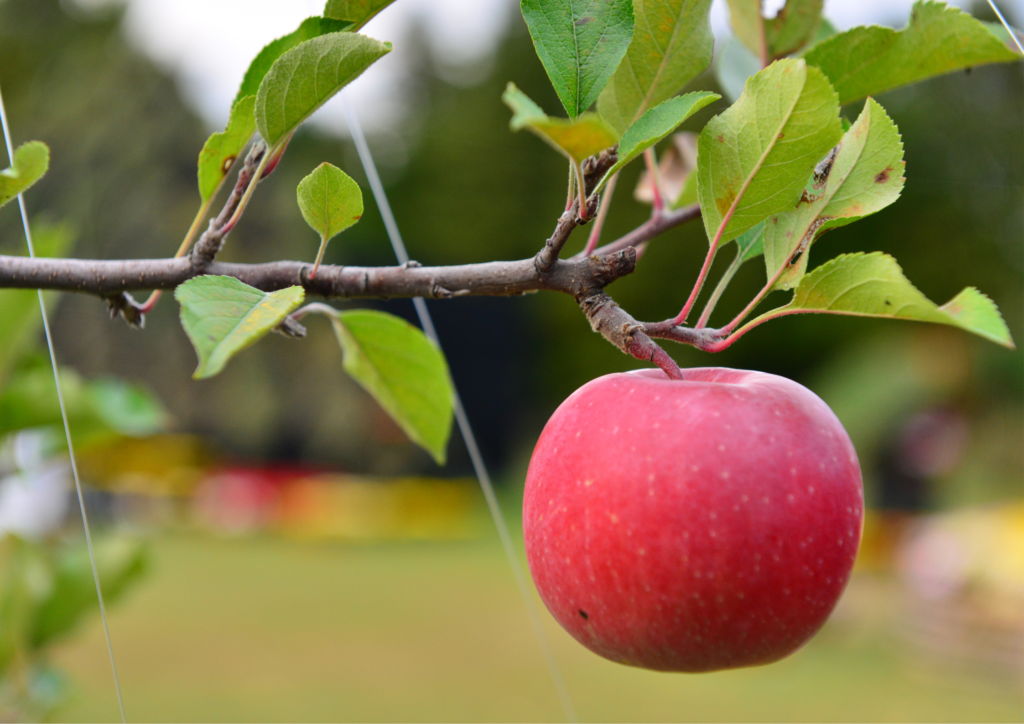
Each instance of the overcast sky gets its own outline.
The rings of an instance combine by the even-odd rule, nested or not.
[[[69,0],[85,7],[123,2],[127,3],[126,30],[132,43],[176,76],[185,99],[196,108],[212,129],[222,127],[247,65],[266,43],[294,29],[305,17],[321,13],[325,0]],[[401,41],[415,21],[425,25],[432,55],[448,81],[469,84],[488,73],[492,51],[510,22],[523,22],[518,12],[518,0],[399,0],[369,23],[362,32],[378,39],[395,42],[395,50],[353,83],[350,91],[359,115],[369,129],[397,129],[411,107],[404,98],[411,90],[406,71],[409,61]],[[840,30],[870,22],[900,27],[906,23],[913,0],[825,0],[825,14]],[[317,113],[312,121],[327,132],[348,135],[344,119],[336,98]],[[725,0],[714,0],[712,20],[716,38],[728,32],[728,13]],[[1024,0],[997,0],[998,5],[1018,18],[1024,15]],[[784,0],[764,0],[769,15],[784,4]],[[949,0],[964,8],[970,0]]]

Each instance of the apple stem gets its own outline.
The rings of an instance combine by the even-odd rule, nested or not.
[[[636,358],[653,363],[663,370],[670,379],[682,381],[684,376],[680,368],[675,362],[660,346],[644,333],[638,331],[633,334],[632,339],[626,351]]]

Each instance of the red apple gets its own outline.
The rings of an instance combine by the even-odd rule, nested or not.
[[[582,386],[558,408],[546,426],[534,451],[527,478],[523,514],[526,551],[533,579],[545,604],[562,626],[583,645],[613,661],[657,670],[697,672],[773,663],[798,649],[821,628],[847,584],[859,544],[863,518],[862,479],[854,448],[836,416],[821,399],[796,382],[766,373],[715,368],[685,370],[685,381],[673,381],[659,370],[607,375]]]

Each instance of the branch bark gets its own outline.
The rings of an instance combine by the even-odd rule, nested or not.
[[[546,272],[539,272],[534,259],[436,267],[409,265],[386,267],[322,266],[315,279],[308,279],[314,265],[305,262],[283,261],[260,264],[244,264],[213,261],[198,271],[190,258],[119,261],[35,258],[0,256],[0,288],[25,288],[77,292],[109,297],[128,291],[174,288],[191,278],[205,274],[231,276],[264,291],[273,291],[295,285],[303,287],[310,296],[345,299],[410,297],[445,298],[460,296],[513,296],[541,290],[555,290],[575,295],[596,285],[604,286],[634,270],[635,254],[629,251],[577,260],[556,260]]]

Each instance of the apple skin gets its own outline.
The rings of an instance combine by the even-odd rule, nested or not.
[[[541,598],[558,622],[585,647],[615,662],[662,671],[700,672],[767,664],[789,655],[811,638],[827,619],[848,581],[860,540],[863,521],[863,490],[857,455],[839,420],[821,399],[794,381],[765,373],[717,368],[684,369],[685,381],[673,381],[659,370],[612,374],[589,382],[568,398],[549,420],[534,451],[527,476],[523,511],[525,546],[531,572]]]

